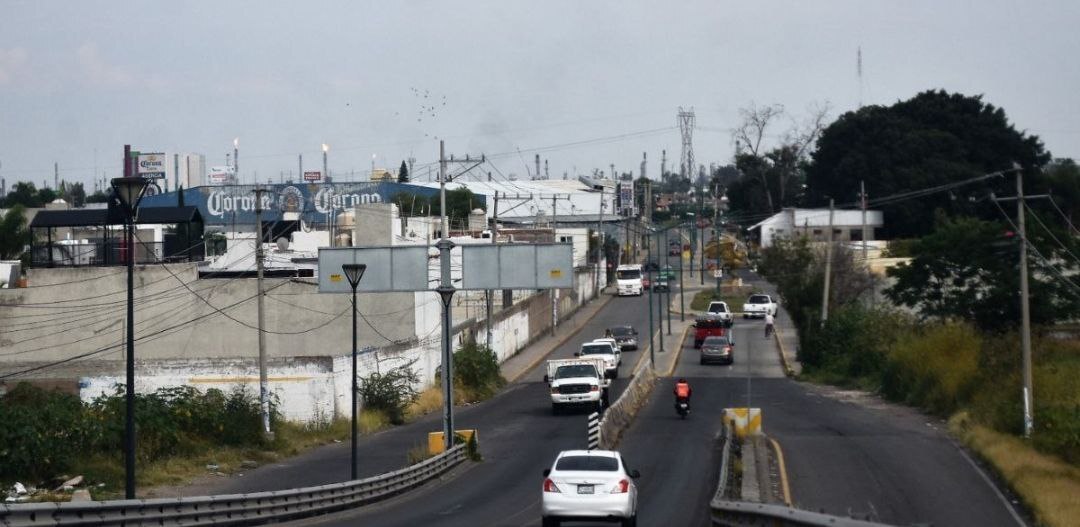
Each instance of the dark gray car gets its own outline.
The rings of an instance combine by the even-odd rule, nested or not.
[[[709,336],[703,342],[701,348],[700,363],[705,364],[709,362],[720,362],[726,364],[732,364],[735,345],[733,340],[726,336]]]

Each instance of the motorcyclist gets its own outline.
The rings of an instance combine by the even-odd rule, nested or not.
[[[772,335],[774,328],[774,316],[770,313],[766,313],[764,318],[765,324],[765,337],[767,338]]]
[[[676,400],[676,406],[681,402],[686,401],[688,411],[690,407],[690,401],[692,393],[691,387],[685,378],[679,378],[675,385],[673,390]]]

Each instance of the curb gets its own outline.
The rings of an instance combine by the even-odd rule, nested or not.
[[[775,339],[777,343],[777,347],[779,354],[782,366],[784,369],[786,376],[793,378],[795,374],[793,369],[786,358],[786,352],[779,327],[774,326],[773,333]]]
[[[568,333],[562,338],[549,350],[530,363],[520,372],[512,378],[507,379],[507,384],[516,382],[527,373],[532,370],[539,364],[545,360],[556,349],[562,346],[569,340],[578,334],[614,297],[613,295],[608,295],[591,315],[581,320],[578,327]]]
[[[678,341],[678,350],[675,355],[675,357],[669,369],[663,376],[666,377],[671,377],[675,370],[681,357],[682,352],[685,347],[685,343],[689,330],[692,326],[688,324],[684,329]]]

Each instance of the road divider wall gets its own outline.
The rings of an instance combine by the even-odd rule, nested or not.
[[[616,446],[621,435],[630,425],[637,413],[646,402],[657,380],[657,376],[647,361],[642,360],[630,383],[619,398],[604,412],[604,416],[601,422],[601,447],[605,449],[612,449]]]

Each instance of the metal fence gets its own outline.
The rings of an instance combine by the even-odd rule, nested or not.
[[[125,265],[129,256],[129,249],[122,239],[100,239],[80,240],[72,242],[34,243],[31,248],[31,267],[68,267]],[[136,242],[134,254],[136,264],[144,264],[178,262],[199,261],[203,259],[203,244],[198,243],[191,247],[178,247],[168,242]]]
[[[253,525],[297,519],[352,508],[382,500],[416,487],[440,475],[466,459],[466,445],[462,444],[434,457],[400,470],[355,481],[286,490],[243,494],[165,499],[124,500],[70,503],[0,504],[0,526],[11,527],[56,525],[75,526],[130,526]]]

